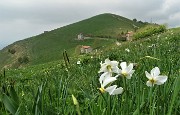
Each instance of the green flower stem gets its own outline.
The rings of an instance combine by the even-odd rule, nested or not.
[[[77,105],[76,106],[76,110],[78,115],[81,115],[79,104]]]
[[[109,115],[111,115],[112,105],[111,106],[112,100],[111,102],[112,99],[110,95],[109,98],[110,99],[109,102]]]
[[[152,102],[153,98],[153,94],[152,96],[153,90],[153,85],[150,89],[150,115],[153,115],[153,110],[154,106]]]
[[[140,91],[140,77],[138,77],[138,115],[140,115],[140,94],[141,96]]]
[[[123,82],[125,95],[125,115],[126,113],[129,114],[129,110],[128,101],[128,94],[127,89],[126,78],[127,77],[123,76]]]

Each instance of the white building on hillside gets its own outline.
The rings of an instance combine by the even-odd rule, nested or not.
[[[83,40],[84,38],[83,34],[81,33],[79,34],[78,35],[78,40]]]

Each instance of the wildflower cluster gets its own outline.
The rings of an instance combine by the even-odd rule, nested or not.
[[[134,72],[133,68],[133,64],[129,64],[129,65],[128,67],[126,62],[124,62],[120,63],[121,70],[120,68],[119,70],[118,64],[119,66],[119,62],[115,61],[110,61],[108,58],[107,60],[106,58],[105,63],[100,62],[101,66],[99,73],[104,73],[100,76],[99,81],[101,85],[101,88],[98,89],[102,92],[101,93],[107,92],[111,95],[121,94],[123,92],[123,88],[121,87],[117,88],[117,85],[110,85],[115,81],[116,81],[119,76],[122,76],[128,78],[126,79],[130,79],[132,75]],[[117,75],[113,77],[112,75],[115,75],[113,74],[117,74]]]
[[[123,88],[122,87],[116,88],[119,86],[115,85],[111,85],[118,79],[119,75],[120,77],[124,77],[126,79],[131,79],[132,75],[135,71],[134,69],[133,71],[133,63],[130,63],[128,66],[127,62],[122,62],[119,64],[119,62],[115,61],[110,61],[109,59],[105,59],[105,61],[103,64],[102,62],[100,63],[101,67],[99,71],[99,73],[102,73],[99,79],[101,86],[99,89],[101,92],[102,93],[107,92],[111,95],[121,94],[123,92]],[[164,84],[167,80],[167,76],[163,76],[159,75],[160,73],[160,71],[158,67],[156,67],[152,69],[150,73],[149,74],[146,70],[145,73],[145,74],[148,79],[146,85],[150,87],[154,86],[155,84],[158,85]],[[120,65],[121,68],[118,67],[118,65]],[[114,75],[116,76],[113,76]]]

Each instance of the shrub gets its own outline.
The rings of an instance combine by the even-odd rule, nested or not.
[[[137,22],[137,19],[135,18],[132,20],[135,22]]]
[[[19,57],[18,60],[19,63],[21,64],[25,63],[26,65],[29,61],[29,58],[26,56],[22,56],[24,57]]]
[[[29,58],[26,56],[24,56],[23,59],[23,63],[28,63],[29,62]]]
[[[165,25],[162,25],[158,26],[146,26],[146,27],[142,29],[142,32],[141,30],[135,34],[134,35],[135,38],[137,39],[144,38],[150,36],[154,34],[162,33],[162,32],[166,31],[166,29]]]
[[[12,54],[15,54],[16,50],[14,49],[8,49],[8,52]]]

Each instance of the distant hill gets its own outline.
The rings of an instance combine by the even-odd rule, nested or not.
[[[94,49],[101,46],[111,44],[116,40],[117,36],[121,34],[122,32],[133,31],[136,29],[134,28],[139,28],[145,25],[145,23],[134,21],[131,20],[124,17],[113,14],[105,13],[107,14],[101,14],[72,24],[62,27],[49,31],[47,31],[41,34],[19,41],[16,42],[7,46],[0,51],[0,68],[4,67],[8,68],[11,67],[16,68],[20,66],[29,65],[33,65],[40,64],[61,59],[62,59],[62,54],[63,50],[66,50],[70,56],[76,55],[76,51],[78,46],[83,45],[89,45],[93,47]],[[79,33],[81,33],[85,36],[92,38],[92,39],[85,40],[81,41],[76,40]],[[97,39],[99,38],[107,38],[105,39]]]

